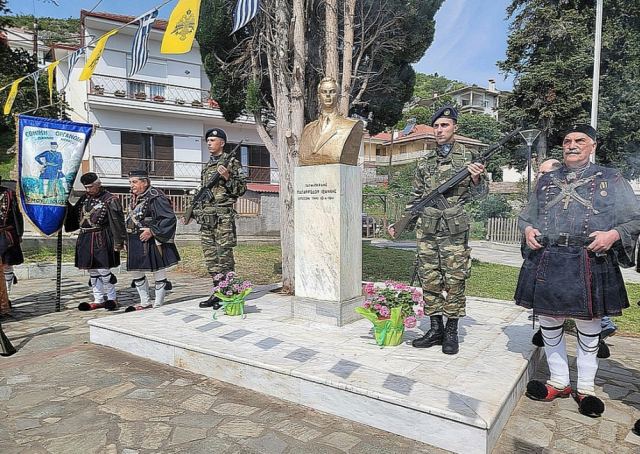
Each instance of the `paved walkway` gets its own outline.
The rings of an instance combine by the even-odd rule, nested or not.
[[[0,453],[120,453],[127,454],[156,452],[225,453],[443,453],[441,450],[381,431],[217,381],[88,343],[87,320],[110,314],[104,311],[80,312],[75,309],[80,301],[86,301],[90,293],[84,278],[72,278],[63,284],[64,311],[53,313],[55,288],[53,279],[21,281],[12,296],[16,307],[12,316],[2,319],[3,327],[19,351],[14,356],[0,360]],[[640,437],[630,432],[633,422],[640,417],[640,345],[639,340],[615,336],[610,342],[613,357],[602,361],[598,377],[598,394],[605,398],[607,409],[602,418],[592,419],[581,416],[570,399],[547,403],[534,402],[523,396],[506,426],[494,453],[640,453]],[[209,281],[171,274],[175,286],[167,301],[183,301],[208,294]],[[134,290],[127,287],[128,277],[121,275],[121,301],[128,305],[135,301]]]

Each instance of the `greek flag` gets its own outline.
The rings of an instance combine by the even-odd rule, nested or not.
[[[69,83],[71,78],[71,74],[76,64],[80,57],[85,53],[86,49],[84,47],[75,51],[70,55],[68,63],[68,71],[66,76],[66,80],[64,85],[60,91],[64,91]]]
[[[148,58],[148,50],[147,46],[149,34],[153,23],[158,15],[158,10],[156,9],[144,14],[136,19],[139,23],[139,27],[134,37],[131,54],[132,54],[132,62],[131,67],[128,73],[128,77],[131,77],[142,69],[146,63]]]
[[[234,33],[244,26],[255,17],[258,11],[259,7],[259,0],[238,0],[233,15],[233,29],[231,33],[232,35]]]

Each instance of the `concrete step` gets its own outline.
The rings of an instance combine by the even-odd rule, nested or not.
[[[468,315],[460,324],[460,354],[444,355],[439,347],[414,349],[409,342],[423,333],[416,329],[405,332],[405,345],[381,348],[375,344],[370,323],[362,320],[343,327],[326,326],[290,318],[293,297],[272,293],[261,293],[246,303],[246,318],[219,315],[214,320],[211,310],[200,309],[195,300],[148,310],[90,320],[90,338],[92,342],[197,373],[375,427],[454,452],[465,453],[490,453],[540,358],[539,351],[529,343],[532,333],[527,313],[511,303],[493,300],[468,298]]]

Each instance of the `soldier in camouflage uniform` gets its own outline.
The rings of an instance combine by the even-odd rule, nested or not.
[[[236,234],[234,202],[246,192],[246,180],[241,171],[241,164],[236,158],[223,151],[227,140],[226,132],[218,127],[206,131],[205,137],[210,154],[210,160],[203,169],[201,178],[203,186],[208,183],[216,172],[220,174],[221,178],[211,191],[213,196],[209,203],[204,203],[194,209],[193,213],[201,228],[201,241],[207,269],[213,280],[214,286],[228,271],[234,271],[235,266],[233,250],[237,242]],[[199,306],[203,308],[212,307],[216,309],[220,307],[220,300],[212,294],[207,300],[200,302]]]
[[[454,141],[457,128],[457,112],[453,107],[445,106],[435,113],[431,121],[437,145],[436,151],[430,151],[418,161],[414,183],[413,197],[421,199],[466,166],[472,175],[445,195],[449,206],[446,210],[428,206],[416,220],[418,275],[422,285],[425,304],[425,314],[430,316],[431,328],[424,336],[413,341],[412,346],[419,348],[425,348],[440,344],[444,354],[456,354],[459,350],[457,333],[458,319],[465,316],[465,282],[470,274],[470,250],[468,243],[470,220],[463,207],[470,199],[484,197],[489,192],[483,165],[476,162],[477,154],[465,148],[464,144]],[[443,320],[443,315],[447,316],[446,329]],[[389,229],[393,237],[395,232],[391,225]]]

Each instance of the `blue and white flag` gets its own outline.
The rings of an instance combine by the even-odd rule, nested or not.
[[[234,33],[244,26],[255,17],[259,9],[259,0],[238,0],[233,14],[233,29],[231,33],[232,35]]]
[[[132,54],[132,60],[131,67],[128,73],[128,77],[131,77],[142,69],[148,60],[148,38],[153,24],[158,15],[158,10],[155,9],[138,17],[137,19],[139,26],[134,37],[131,54]]]
[[[43,234],[49,236],[58,232],[62,227],[66,212],[66,203],[81,163],[85,148],[93,132],[93,125],[61,120],[20,115],[18,131],[18,197],[21,210],[32,224]]]
[[[73,52],[68,59],[68,71],[66,76],[66,80],[64,86],[59,91],[64,91],[69,83],[71,78],[71,74],[73,69],[81,56],[85,53],[86,49],[83,47]]]

